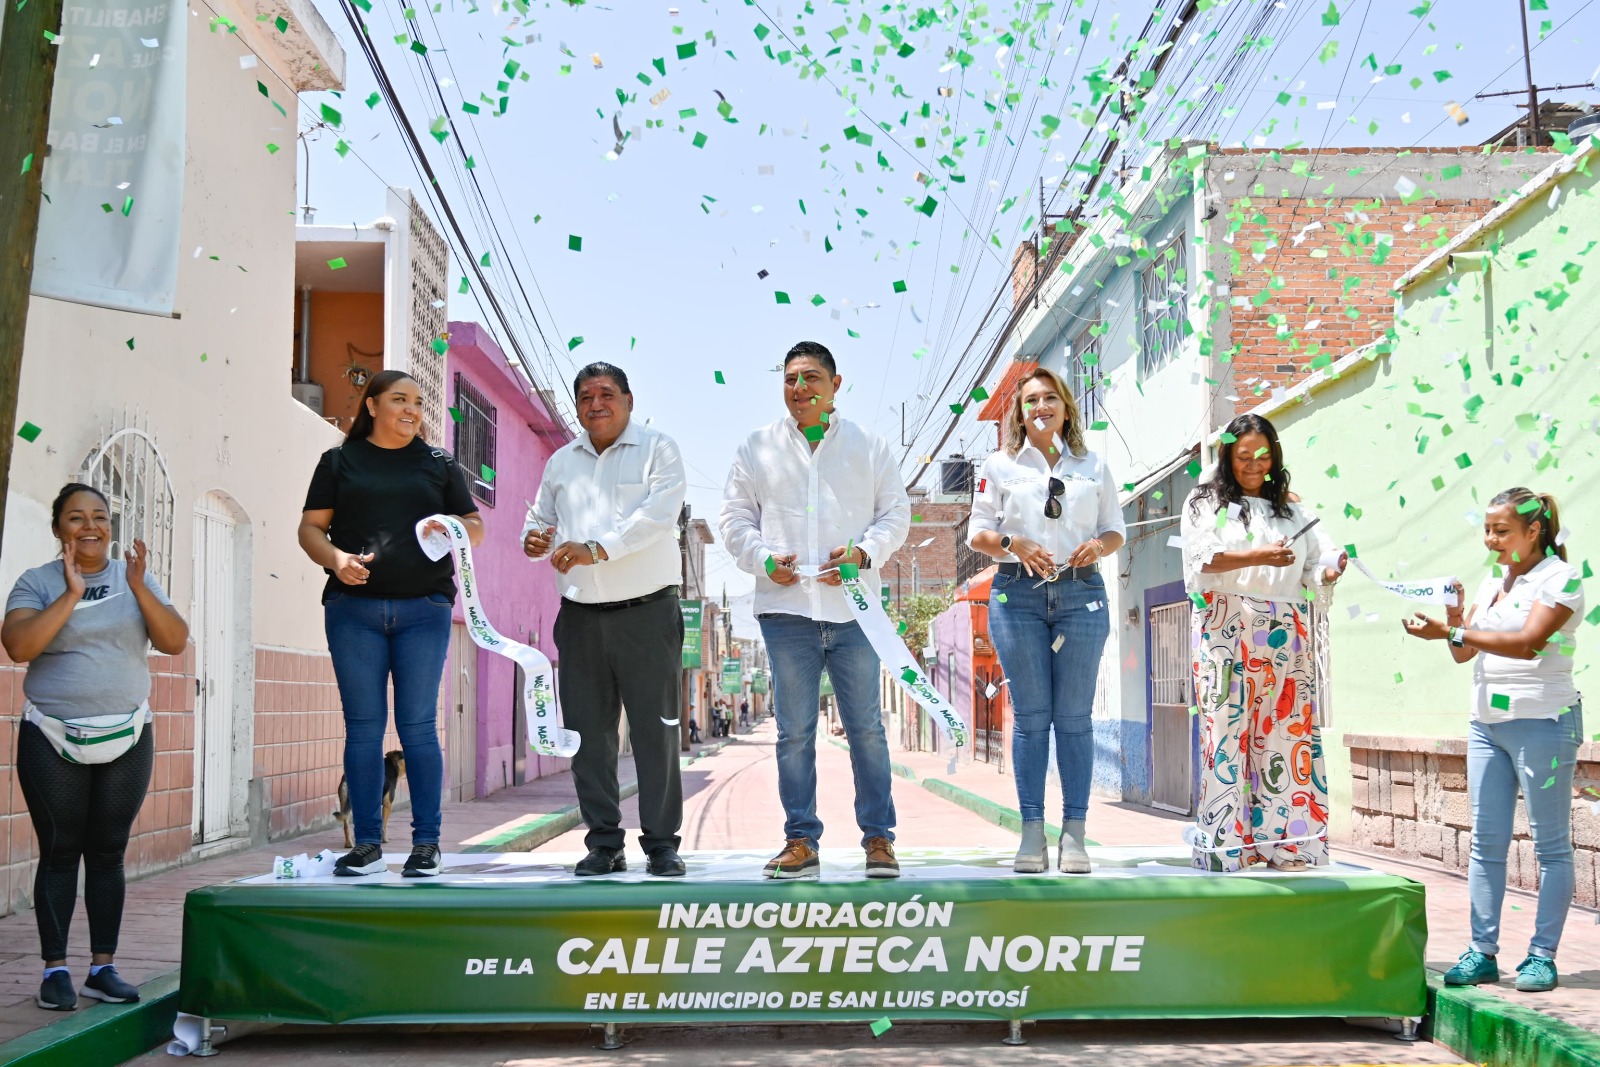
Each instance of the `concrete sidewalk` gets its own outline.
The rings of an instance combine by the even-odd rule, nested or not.
[[[1453,1012],[1459,1025],[1480,1029],[1511,1026],[1525,1039],[1550,1045],[1557,1033],[1532,1034],[1541,1026],[1540,1018],[1521,1018],[1523,1010],[1565,1023],[1596,1036],[1600,1030],[1600,913],[1574,906],[1569,912],[1559,954],[1560,986],[1549,993],[1529,994],[1514,990],[1515,970],[1531,937],[1537,902],[1535,894],[1508,888],[1502,916],[1501,983],[1468,991],[1445,990],[1445,996],[1457,999],[1450,1007],[1435,1004],[1441,1018]],[[1341,845],[1336,835],[1332,846],[1339,858],[1412,879],[1426,886],[1429,939],[1426,956],[1430,970],[1446,971],[1466,947],[1470,904],[1466,876],[1423,861],[1413,862],[1363,852]],[[952,776],[947,758],[934,752],[895,752],[897,775],[1003,826],[1020,826],[1014,778],[980,763],[963,763]],[[1086,833],[1092,842],[1107,846],[1177,845],[1191,818],[1092,795]],[[1060,787],[1053,774],[1047,787],[1046,812],[1060,813]],[[1594,1037],[1582,1057],[1552,1062],[1600,1062],[1600,1037]],[[1494,1034],[1478,1034],[1478,1040],[1494,1040]],[[1509,1062],[1532,1063],[1519,1055]]]
[[[183,899],[190,889],[269,872],[274,856],[344,850],[342,828],[335,827],[193,863],[129,883],[116,963],[120,974],[131,982],[171,998],[181,954]],[[75,1013],[48,1013],[33,1003],[42,977],[35,914],[32,910],[0,918],[0,1064],[45,1042],[53,1031],[80,1032],[129,1012],[131,1008],[82,999]],[[487,851],[482,842],[500,840],[519,830],[523,849],[537,847],[540,832],[551,837],[578,822],[570,773],[563,773],[500,791],[480,800],[444,803],[443,846],[445,851]],[[88,975],[88,923],[80,898],[71,931],[68,963],[77,986]],[[395,809],[388,828],[391,849],[403,850],[409,838],[409,810]],[[694,746],[681,758],[690,763],[726,744],[725,740]],[[619,777],[626,787],[635,781],[631,757],[619,760]],[[5,1044],[35,1034],[39,1038],[7,1050]],[[529,834],[529,824],[540,828]],[[175,1002],[166,1009],[169,1018]]]

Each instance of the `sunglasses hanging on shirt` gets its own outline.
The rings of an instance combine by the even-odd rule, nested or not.
[[[1050,477],[1048,484],[1048,492],[1047,499],[1044,505],[1044,513],[1047,519],[1059,519],[1062,513],[1061,503],[1058,498],[1064,494],[1065,488],[1064,482],[1060,478]]]

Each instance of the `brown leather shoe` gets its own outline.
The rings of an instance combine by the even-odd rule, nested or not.
[[[805,837],[788,839],[783,850],[765,865],[763,873],[767,878],[784,880],[817,879],[820,875],[820,856]]]
[[[885,837],[879,836],[870,838],[865,842],[866,862],[865,875],[872,878],[898,878],[901,873],[892,843]]]

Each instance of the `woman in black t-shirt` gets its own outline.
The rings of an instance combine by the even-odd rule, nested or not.
[[[387,689],[392,677],[395,726],[404,752],[412,810],[413,849],[402,873],[409,878],[439,874],[443,760],[436,730],[436,701],[448,648],[456,589],[450,556],[431,562],[416,539],[416,522],[439,512],[460,517],[474,546],[482,542],[483,526],[460,467],[446,451],[428,446],[422,435],[420,386],[403,372],[388,369],[371,378],[344,444],[323,454],[312,477],[298,534],[301,548],[330,575],[323,594],[327,638],[341,697],[346,729],[344,763],[356,846],[336,863],[336,875],[357,876],[383,872],[381,804],[385,773],[382,744],[388,718]]]

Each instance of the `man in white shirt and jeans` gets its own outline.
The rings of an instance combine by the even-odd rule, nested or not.
[[[832,354],[821,344],[801,341],[788,352],[784,366],[784,397],[789,415],[753,432],[737,452],[726,484],[720,523],[725,545],[742,569],[757,576],[754,607],[772,665],[778,740],[779,791],[786,817],[784,849],[764,867],[769,879],[814,879],[820,875],[818,851],[823,826],[816,814],[815,749],[822,670],[829,671],[849,745],[856,788],[855,808],[869,877],[899,877],[892,841],[895,816],[890,788],[891,770],[879,699],[880,662],[840,590],[839,565],[852,562],[864,569],[891,555],[905,540],[910,522],[910,503],[887,443],[855,423],[834,416],[834,397],[841,383]]]
[[[678,447],[669,436],[632,420],[633,399],[624,371],[599,361],[579,370],[574,385],[579,420],[585,431],[550,457],[523,530],[524,553],[534,560],[550,559],[563,595],[553,635],[560,656],[559,695],[565,723],[582,739],[571,765],[589,853],[574,869],[579,877],[626,870],[617,767],[620,713],[626,707],[639,786],[640,837],[650,875],[682,876],[686,868],[678,854],[682,793],[678,755],[683,627],[678,595],[683,569],[674,530],[685,498],[686,480]]]

